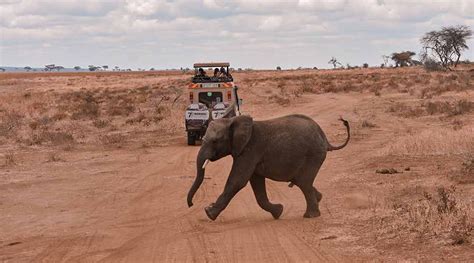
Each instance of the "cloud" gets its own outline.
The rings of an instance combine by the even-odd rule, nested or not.
[[[335,56],[352,64],[367,62],[380,65],[380,56],[401,49],[420,50],[418,39],[423,33],[447,25],[462,24],[474,27],[474,1],[468,0],[435,1],[429,0],[297,0],[280,1],[260,0],[198,0],[194,1],[178,0],[173,1],[165,0],[70,0],[66,1],[46,0],[0,0],[0,64],[7,65],[56,63],[65,65],[113,62],[126,67],[174,67],[191,65],[194,60],[229,60],[242,63],[241,67],[260,67],[273,68],[275,64],[285,62],[289,66],[326,66],[328,57]],[[472,52],[465,55],[473,59]]]

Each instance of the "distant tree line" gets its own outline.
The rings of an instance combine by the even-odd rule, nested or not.
[[[420,40],[422,47],[422,51],[420,54],[420,61],[413,59],[416,53],[412,51],[407,51],[395,52],[390,55],[382,55],[383,63],[379,66],[383,68],[388,66],[393,67],[392,65],[388,65],[388,60],[391,59],[394,63],[394,67],[400,67],[424,65],[428,69],[441,68],[449,70],[453,67],[457,67],[461,60],[461,56],[464,51],[469,49],[466,41],[472,37],[473,33],[469,26],[462,25],[443,27],[440,30],[427,32]],[[338,68],[343,69],[345,68],[350,69],[360,68],[357,66],[352,66],[347,63],[345,67],[333,56],[328,62],[334,69]],[[367,68],[369,67],[367,63],[363,63],[362,67]]]

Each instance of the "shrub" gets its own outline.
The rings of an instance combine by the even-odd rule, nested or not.
[[[473,215],[473,211],[472,207],[465,203],[458,197],[455,186],[447,187],[438,187],[435,194],[433,194],[425,191],[421,199],[416,202],[412,201],[400,204],[394,204],[394,215],[393,219],[395,224],[391,227],[395,229],[398,233],[405,231],[410,233],[414,233],[419,237],[440,239],[454,245],[470,243],[472,234],[474,227],[473,223],[470,219]]]
[[[39,145],[45,143],[50,143],[54,145],[73,144],[75,141],[72,134],[65,132],[59,131],[55,131],[39,130],[41,131],[34,132],[29,140],[27,140],[27,144],[32,145]]]
[[[424,69],[428,71],[438,71],[443,70],[443,68],[439,63],[434,60],[430,58],[428,58],[424,61],[423,65]]]
[[[105,120],[99,119],[97,119],[92,122],[95,127],[100,129],[103,128],[107,127],[107,126],[109,123],[110,122]]]
[[[0,117],[0,136],[8,137],[9,136],[13,135],[17,129],[21,126],[22,120],[25,117],[19,113],[15,111],[10,111],[8,110],[3,112],[3,113]]]
[[[277,94],[275,94],[269,97],[270,100],[275,102],[280,105],[284,106],[290,104],[290,99]]]
[[[89,118],[94,118],[98,117],[99,113],[99,106],[97,102],[94,97],[90,94],[86,94],[83,100],[79,105],[75,112],[70,116],[74,119]]]
[[[17,164],[16,159],[13,153],[14,152],[7,152],[5,155],[5,157],[4,166],[7,167],[13,166]]]
[[[453,103],[448,102],[446,101],[428,102],[423,105],[426,110],[428,114],[432,115],[437,114],[445,114],[450,117],[452,116],[461,115],[468,113],[473,109],[474,109],[474,102],[466,101],[468,100],[462,99],[464,100],[459,100]]]
[[[64,160],[59,156],[59,154],[55,152],[54,152],[50,153],[49,152],[47,162],[59,162]]]
[[[113,134],[109,134],[100,136],[100,138],[101,142],[105,145],[120,145],[125,142],[125,136],[119,133],[115,133]]]
[[[361,125],[361,127],[366,128],[372,128],[376,127],[376,125],[367,120],[364,120]]]

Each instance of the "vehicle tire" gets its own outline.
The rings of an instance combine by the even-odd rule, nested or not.
[[[190,132],[188,132],[187,135],[187,139],[188,145],[195,145],[196,143],[196,138],[194,133]]]

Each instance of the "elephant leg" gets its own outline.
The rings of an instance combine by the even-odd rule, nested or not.
[[[240,159],[234,161],[234,163],[231,172],[225,185],[223,193],[219,196],[216,202],[205,208],[205,211],[207,215],[211,220],[215,220],[218,216],[227,206],[231,200],[248,182],[253,174],[255,166],[250,160]]]
[[[320,216],[319,203],[316,192],[318,191],[310,184],[308,185],[298,185],[299,189],[300,188],[304,195],[306,200],[307,206],[306,213],[305,211],[304,217],[309,218],[317,217]]]
[[[313,187],[315,192],[316,198],[319,204],[319,202],[320,202],[322,198],[322,194],[315,188]]]
[[[274,219],[278,219],[280,216],[283,210],[283,206],[280,204],[273,204],[269,201],[266,190],[265,179],[264,177],[255,175],[249,180],[256,198],[257,202],[260,207],[266,211],[271,213],[274,218]]]
[[[228,180],[225,187],[223,192],[218,198],[215,203],[214,203],[207,207],[205,209],[207,215],[211,220],[215,220],[218,216],[228,205],[233,197],[246,185],[248,181],[240,182],[231,182],[230,184]]]

